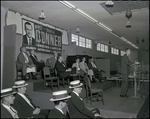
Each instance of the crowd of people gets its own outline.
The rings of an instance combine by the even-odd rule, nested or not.
[[[68,68],[66,64],[66,61],[64,61],[63,57],[56,52],[54,52],[53,57],[47,59],[46,62],[46,63],[38,61],[38,59],[36,55],[34,50],[29,51],[29,52],[27,51],[25,46],[22,46],[20,49],[20,53],[18,54],[17,61],[17,68],[22,71],[23,76],[22,77],[23,80],[27,80],[29,79],[29,75],[27,74],[31,73],[32,75],[32,79],[37,79],[36,75],[37,71],[41,71],[42,72],[44,67],[46,66],[49,67],[50,73],[53,76],[57,76],[60,78],[67,78],[71,76],[75,76],[77,75],[82,77],[83,78],[89,78],[92,83],[96,82],[97,81],[102,82],[103,77],[102,76],[102,72],[106,73],[102,70],[100,70],[94,62],[92,56],[89,61],[90,61],[88,65],[86,62],[86,58],[84,57],[83,56],[81,63],[80,60],[77,56],[75,64],[73,63],[71,68]]]
[[[34,104],[31,98],[26,93],[26,86],[28,85],[26,82],[26,76],[29,71],[34,77],[36,73],[36,69],[41,70],[42,65],[38,60],[32,49],[30,53],[27,52],[25,47],[23,45],[20,49],[20,52],[17,58],[18,64],[19,64],[19,68],[21,68],[23,73],[23,80],[17,81],[15,81],[14,86],[6,89],[2,89],[1,92],[1,118],[103,118],[100,114],[100,110],[96,108],[96,109],[91,110],[87,109],[84,105],[83,100],[80,96],[81,91],[82,93],[82,88],[83,84],[81,83],[80,79],[71,81],[70,84],[69,88],[72,90],[70,95],[69,96],[67,90],[62,90],[56,91],[52,93],[52,98],[49,100],[54,102],[55,106],[52,110],[46,109],[42,109],[38,106]],[[60,78],[67,78],[75,74],[85,80],[89,80],[92,82],[98,81],[101,82],[102,78],[102,72],[104,72],[105,71],[99,69],[94,62],[92,57],[91,57],[88,65],[85,63],[86,59],[87,58],[83,57],[81,63],[79,58],[76,58],[76,62],[72,64],[72,68],[67,68],[66,64],[61,55],[59,55],[55,52],[53,57],[49,59],[47,59],[46,64],[46,66],[50,68],[51,71],[53,69],[54,76],[58,76]],[[125,52],[126,52],[124,56],[122,57],[121,62],[122,84],[121,88],[120,97],[128,97],[127,93],[128,89],[128,72],[127,67],[134,63],[129,60],[129,55],[131,54],[131,50],[126,48]],[[134,64],[138,64],[137,60],[136,62],[135,60]],[[15,89],[15,92],[13,92],[13,89]]]
[[[82,93],[82,88],[83,84],[78,80],[71,81],[70,84],[69,88],[72,89],[71,93],[69,96],[67,90],[62,90],[56,91],[52,93],[52,99],[51,97],[50,101],[54,102],[55,105],[53,109],[41,109],[39,106],[35,105],[31,98],[26,93],[27,88],[25,87],[29,84],[24,81],[25,80],[21,80],[15,82],[13,87],[1,90],[1,118],[103,118],[100,114],[100,110],[96,108],[91,110],[87,109],[84,105],[83,100],[80,96],[81,91]],[[14,89],[15,91],[12,90]],[[65,112],[64,110],[65,107]]]

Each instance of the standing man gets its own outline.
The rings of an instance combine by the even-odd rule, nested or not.
[[[60,91],[53,92],[53,98],[50,99],[50,101],[54,101],[55,107],[55,108],[51,110],[48,116],[48,118],[58,118],[56,119],[63,118],[70,118],[66,115],[65,114],[63,110],[67,105],[67,100],[72,96],[68,96],[67,90],[62,90]]]
[[[22,45],[31,45],[35,46],[36,45],[36,41],[32,36],[33,28],[30,22],[25,22],[24,26],[26,34],[22,36],[24,37],[23,38]]]
[[[6,89],[2,89],[1,92],[1,103],[2,101],[1,106],[1,118],[19,118],[16,110],[11,106],[14,102],[15,96],[14,98],[14,94],[16,94],[16,92],[14,92],[13,93],[12,88],[8,88]]]
[[[129,66],[132,64],[130,60],[129,59],[129,55],[131,54],[131,50],[128,48],[126,49],[125,50],[125,54],[122,56],[121,61],[121,66],[122,80],[121,90],[120,97],[128,97],[127,93],[128,89],[128,77],[129,73],[128,70],[129,72],[128,67]]]
[[[28,84],[24,82],[26,81],[22,80],[20,81],[16,81],[14,86],[12,87],[15,88],[17,90],[17,94],[16,94],[13,107],[18,111],[18,113],[19,117],[30,118],[46,118],[48,116],[49,110],[41,110],[40,107],[36,106],[32,101],[32,100],[26,93],[26,87]]]
[[[70,84],[69,88],[72,88],[73,90],[71,93],[71,97],[68,101],[68,107],[70,118],[93,118],[97,117],[101,118],[100,113],[101,112],[97,109],[89,110],[84,106],[83,100],[80,96],[81,90],[82,92],[82,87],[80,87],[84,84],[80,83],[80,81],[79,80],[75,80],[75,81],[70,82]]]
[[[35,74],[36,76],[36,67],[33,63],[31,58],[29,56],[26,50],[25,46],[23,46],[20,48],[20,52],[17,58],[17,65],[18,69],[21,69],[23,73],[23,79],[26,80],[26,74],[30,72],[32,72],[33,76],[33,78],[36,78]]]

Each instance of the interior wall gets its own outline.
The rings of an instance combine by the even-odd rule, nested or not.
[[[96,50],[96,44],[95,44],[93,39],[92,41],[92,49],[85,48],[74,45],[76,44],[71,44],[71,33],[65,34],[67,33],[63,30],[61,30],[61,31],[65,32],[63,36],[63,39],[68,39],[68,44],[66,43],[62,44],[62,54],[65,60],[68,54],[69,55],[77,55],[75,54],[82,55],[87,55],[95,57],[99,57],[107,59],[110,59],[110,71],[113,70],[117,70],[117,62],[120,62],[121,58],[120,54],[119,56],[112,54],[111,55],[110,46],[109,49],[109,53],[106,53],[99,51]],[[7,25],[10,24],[18,24],[18,17],[20,20],[21,16],[21,15],[17,13],[14,14],[14,13],[9,12],[9,15],[7,15],[7,21],[6,21],[5,16],[5,14],[7,10],[5,8],[1,7],[1,57],[3,57],[3,27],[5,24],[5,20],[7,23]],[[16,54],[15,58],[17,59],[17,55],[19,54],[20,50],[22,35],[22,30],[20,30],[21,28],[21,23],[19,20],[19,25],[17,27],[16,45]],[[38,60],[42,60],[46,61],[46,59],[52,57],[52,54],[47,54],[39,53],[37,52],[36,54],[38,58]],[[131,57],[129,57],[133,60],[136,59],[138,55],[137,51],[133,52]],[[35,20],[30,18],[28,19],[33,20],[35,22],[37,21]],[[22,17],[28,18],[28,17],[22,15]],[[4,64],[3,63],[3,61],[1,59],[1,64]],[[1,73],[3,69],[1,65],[1,71]],[[51,28],[55,28],[54,27],[50,25]],[[1,79],[1,83],[2,85],[2,81]],[[44,23],[40,23],[43,24],[44,26]],[[61,29],[57,29],[59,30]],[[2,75],[1,76],[2,78]]]
[[[139,57],[139,61],[142,65],[141,69],[144,71],[148,71],[148,75],[149,73],[149,51],[141,51],[139,52],[138,53]]]
[[[7,9],[1,6],[1,90],[3,87],[2,88],[3,80],[2,81],[3,77],[2,79],[3,75],[3,55],[4,41],[4,32],[5,20],[5,16],[7,12]]]

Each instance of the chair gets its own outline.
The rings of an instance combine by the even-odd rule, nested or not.
[[[43,78],[43,74],[42,73],[43,69],[45,66],[45,61],[44,60],[40,60],[40,62],[41,66],[39,70],[37,70],[36,75],[36,76],[38,79]]]
[[[104,106],[103,92],[103,90],[102,89],[94,88],[92,87],[90,81],[88,77],[87,80],[84,80],[85,84],[86,92],[87,103],[90,98],[90,103],[92,106],[92,100],[93,102],[95,98],[98,102],[98,100],[102,101],[102,102]]]
[[[59,76],[59,85],[63,85],[64,89],[65,88],[65,84],[66,84],[65,80],[66,78],[60,78]],[[55,75],[58,76],[58,73],[56,69],[55,70]],[[67,78],[67,84],[69,85],[69,78]]]
[[[43,69],[44,83],[44,89],[46,87],[46,83],[50,83],[51,88],[53,91],[53,86],[56,85],[58,86],[58,90],[59,88],[59,78],[57,77],[51,77],[49,69],[50,68],[45,66]]]
[[[19,78],[19,77],[22,78],[23,76],[22,70],[18,68],[18,61],[17,60],[15,61],[16,67],[16,80],[20,79]]]
[[[17,60],[15,61],[16,67],[16,79],[17,81],[20,76],[21,80],[23,78],[23,74],[22,69],[19,69],[18,66],[19,65]],[[30,79],[32,79],[32,76],[30,71],[28,74]]]

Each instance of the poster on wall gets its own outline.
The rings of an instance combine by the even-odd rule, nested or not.
[[[56,52],[61,54],[62,50],[62,32],[48,27],[42,25],[25,19],[23,17],[22,19],[22,36],[23,34],[22,41],[22,46],[25,46],[27,50],[29,50],[34,49],[36,52],[47,53],[49,54],[54,52],[55,50]]]

